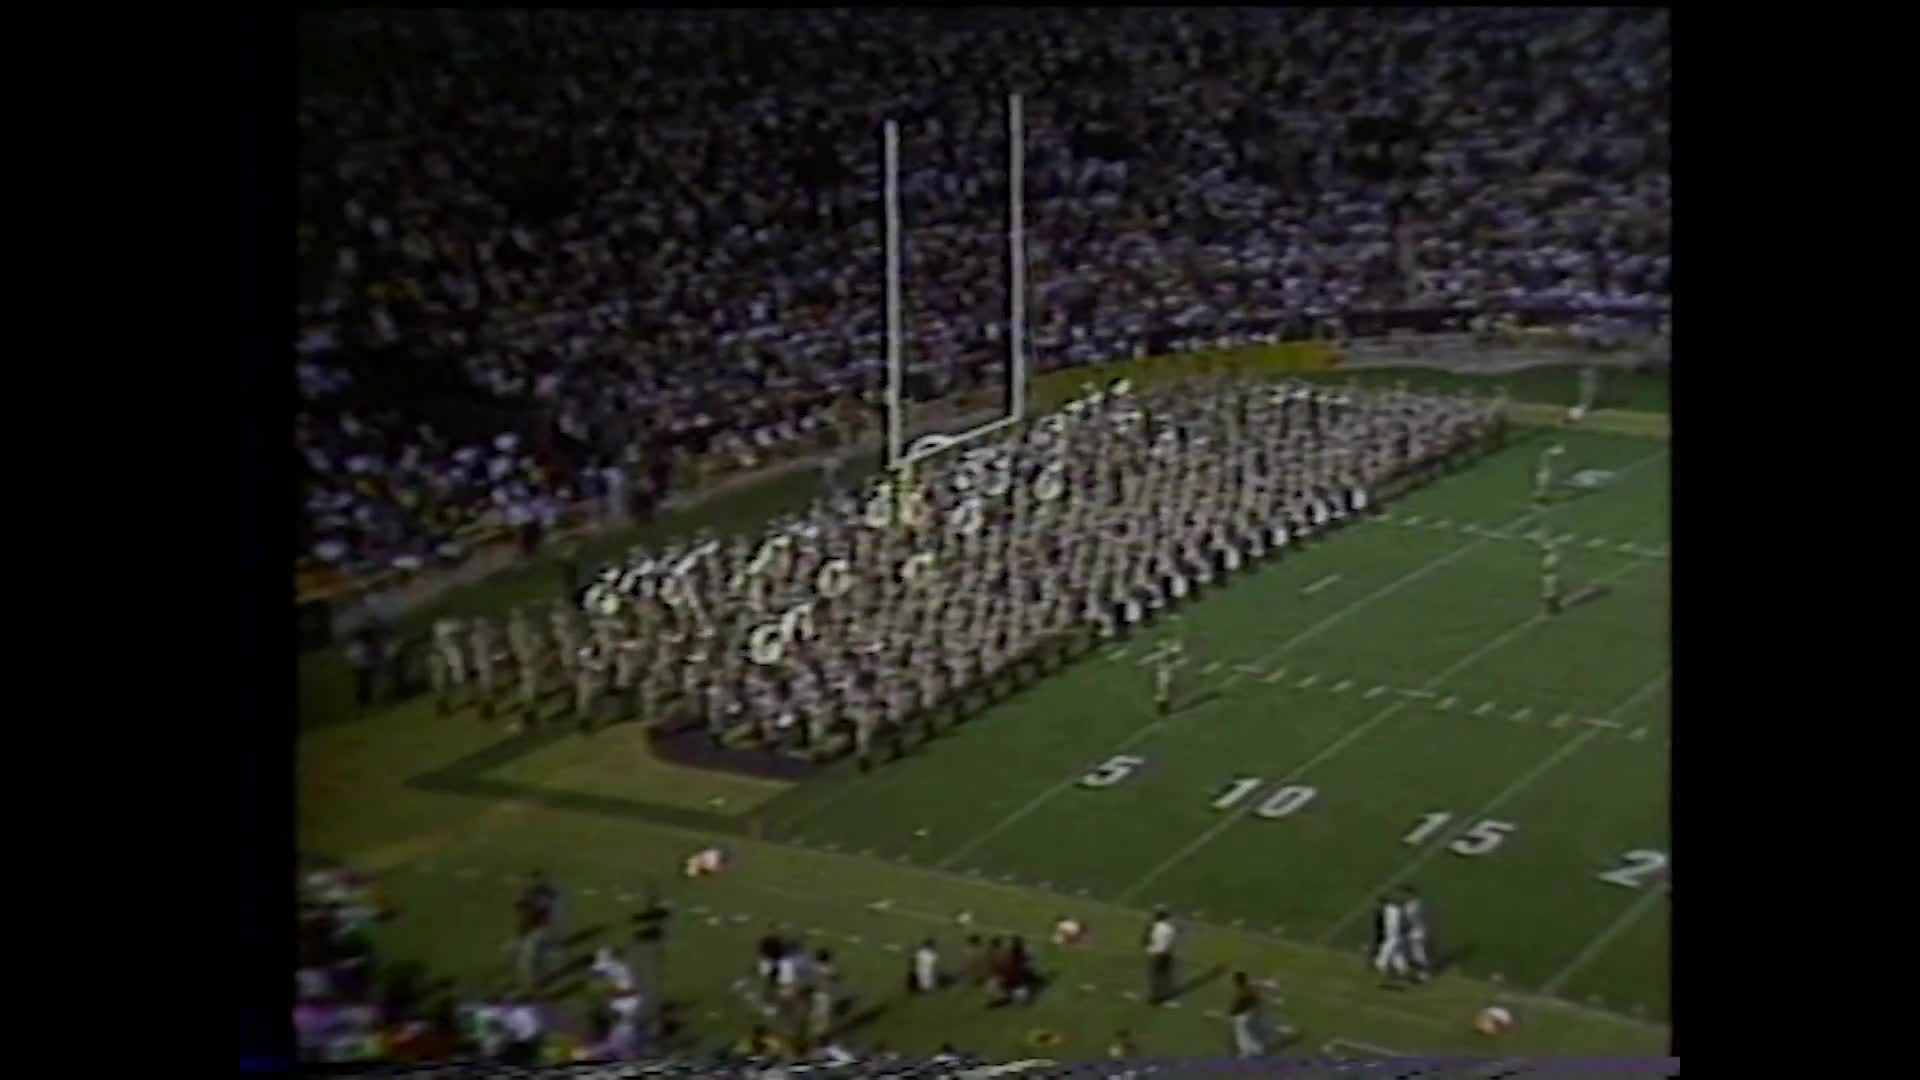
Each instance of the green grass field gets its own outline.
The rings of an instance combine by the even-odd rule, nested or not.
[[[1536,510],[1527,499],[1536,446],[1523,440],[1395,501],[1386,513],[1267,562],[1183,609],[1179,708],[1164,722],[1153,715],[1145,666],[1168,624],[1093,654],[869,776],[843,768],[796,787],[710,774],[653,761],[637,731],[511,737],[469,715],[443,718],[422,702],[351,718],[327,658],[309,658],[302,678],[310,715],[300,749],[301,847],[375,868],[403,914],[382,930],[386,953],[483,986],[503,977],[513,881],[537,864],[561,883],[579,949],[610,939],[652,882],[674,907],[668,983],[704,1044],[738,1036],[755,1017],[726,987],[750,968],[751,942],[776,919],[835,951],[853,987],[878,1012],[858,1038],[926,1052],[949,1040],[989,1054],[1031,1054],[1037,1031],[1057,1038],[1049,1057],[1095,1056],[1124,1027],[1147,1055],[1221,1053],[1229,971],[1243,968],[1264,981],[1308,1051],[1354,1042],[1399,1051],[1656,1053],[1665,1049],[1667,1001],[1667,459],[1663,442],[1579,432],[1563,436],[1572,467],[1613,471],[1613,483]],[[928,935],[958,955],[961,911],[983,932],[1024,933],[1053,982],[1032,1007],[992,1011],[969,992],[911,1000],[900,992],[908,950]],[[1414,990],[1382,991],[1362,962],[1375,898],[1405,882],[1425,895],[1444,975]],[[1137,939],[1152,905],[1169,906],[1185,925],[1182,966],[1193,986],[1173,1008],[1147,1008]],[[1534,530],[1562,537],[1565,580],[1591,594],[1553,619],[1540,614]],[[704,507],[691,523],[741,524],[808,496],[810,478],[790,478],[773,492]],[[538,567],[452,603],[482,608],[553,586]],[[736,854],[729,873],[696,882],[676,876],[683,855],[716,841]],[[1495,1045],[1469,1029],[1474,1011],[1507,1001],[1521,1022]],[[1064,912],[1091,925],[1090,941],[1068,950],[1044,944],[1052,918]]]

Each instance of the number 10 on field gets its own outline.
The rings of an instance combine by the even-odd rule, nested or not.
[[[1596,875],[1600,881],[1623,888],[1639,889],[1665,881],[1670,858],[1664,851],[1637,848],[1621,855],[1616,866]],[[1516,823],[1487,818],[1475,820],[1446,842],[1446,850],[1461,857],[1476,858],[1495,853],[1518,829]],[[1284,819],[1310,806],[1318,797],[1317,787],[1284,781],[1269,790],[1252,809],[1252,816],[1268,820]],[[1145,758],[1132,755],[1115,755],[1080,777],[1079,784],[1088,789],[1106,789],[1123,783],[1148,763]],[[1419,817],[1401,839],[1406,846],[1419,847],[1440,839],[1457,817],[1452,811],[1431,811]],[[1210,805],[1215,812],[1230,812],[1242,807],[1271,782],[1261,777],[1240,777],[1230,781]]]

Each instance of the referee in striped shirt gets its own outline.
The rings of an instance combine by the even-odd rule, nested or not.
[[[1163,909],[1157,909],[1145,935],[1145,947],[1149,962],[1149,982],[1148,1003],[1160,1005],[1174,996],[1174,949],[1177,933],[1168,913]]]

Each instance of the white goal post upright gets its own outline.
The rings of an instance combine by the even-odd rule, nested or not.
[[[883,124],[883,190],[885,233],[885,320],[887,380],[886,393],[886,466],[895,470],[901,462],[903,433],[902,384],[902,343],[900,217],[898,181],[898,128],[896,122],[889,120]]]
[[[901,244],[899,193],[898,126],[893,120],[883,124],[883,192],[885,228],[886,316],[886,467],[896,474],[931,456],[990,435],[1024,419],[1026,402],[1026,263],[1024,239],[1024,123],[1020,96],[1012,93],[1008,100],[1008,129],[1009,391],[1007,414],[995,421],[958,433],[930,434],[905,445]]]

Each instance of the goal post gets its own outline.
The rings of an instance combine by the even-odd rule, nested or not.
[[[904,336],[899,175],[899,129],[891,119],[883,124],[883,195],[885,266],[886,387],[885,392],[885,470],[904,481],[915,463],[987,437],[1025,419],[1027,397],[1026,260],[1024,237],[1024,128],[1021,96],[1010,94],[1007,107],[1008,160],[1007,254],[1008,274],[1008,389],[1005,413],[997,419],[963,431],[927,434],[908,444],[905,440],[907,422],[904,395]]]

